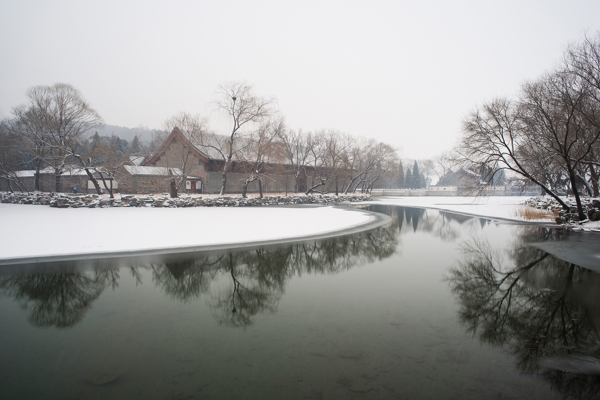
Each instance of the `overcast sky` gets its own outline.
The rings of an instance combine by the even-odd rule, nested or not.
[[[516,95],[522,82],[535,79],[558,63],[567,44],[580,41],[585,33],[592,35],[600,30],[600,0],[482,1],[194,1],[26,1],[0,0],[0,116],[9,117],[12,107],[26,102],[25,91],[32,86],[63,82],[75,85],[109,125],[160,128],[165,119],[181,111],[199,113],[208,118],[215,129],[220,128],[211,104],[218,86],[229,81],[244,81],[254,86],[256,94],[275,98],[290,127],[303,130],[336,129],[358,136],[372,137],[398,147],[405,158],[428,158],[451,146],[459,134],[461,119],[475,106],[494,97]]]

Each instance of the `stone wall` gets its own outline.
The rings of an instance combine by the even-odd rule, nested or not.
[[[60,177],[59,187],[59,191],[68,193],[72,192],[74,187],[77,187],[78,192],[88,193],[87,184],[88,179],[87,175],[73,175],[65,174]],[[56,178],[54,174],[49,174],[45,173],[40,175],[39,185],[40,184],[39,192],[55,192],[55,186]],[[19,180],[25,187],[29,191],[34,191],[35,185],[35,178],[32,176],[18,178]],[[20,191],[18,186],[11,182],[11,186],[9,187],[8,182],[5,178],[0,178],[0,191],[10,191],[10,187],[16,192]]]
[[[170,198],[164,195],[155,196],[151,195],[144,196],[122,195],[112,199],[91,194],[79,194],[47,193],[36,192],[31,194],[9,193],[0,192],[0,203],[51,205],[51,207],[64,208],[143,207],[168,207],[172,208],[185,207],[233,207],[256,206],[267,206],[293,204],[314,204],[367,201],[372,199],[369,195],[347,195],[343,196],[323,195],[309,195],[267,196],[263,198],[219,197],[204,199],[200,196],[183,195],[177,198]]]

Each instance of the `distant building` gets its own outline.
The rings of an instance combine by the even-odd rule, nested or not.
[[[224,162],[216,150],[206,146],[199,148],[183,135],[179,129],[175,128],[157,152],[142,162],[141,166],[148,167],[179,168],[186,181],[185,187],[188,192],[197,193],[219,193],[222,183],[222,171]],[[294,175],[284,163],[269,163],[264,166],[268,178],[263,179],[263,192],[280,192],[293,191],[295,186]],[[242,193],[245,179],[251,171],[251,165],[234,157],[232,169],[227,175],[226,192]],[[306,191],[306,176],[303,172],[299,178],[299,191]],[[253,181],[248,186],[248,192],[259,192],[258,181]],[[168,191],[168,183],[162,191]]]

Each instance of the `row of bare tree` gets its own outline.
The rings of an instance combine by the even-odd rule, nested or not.
[[[478,185],[483,188],[493,182],[495,175],[505,170],[525,184],[535,184],[559,202],[565,210],[570,209],[559,195],[572,193],[576,200],[579,219],[586,219],[580,198],[582,194],[598,196],[600,141],[600,32],[594,38],[587,37],[580,43],[569,46],[560,65],[537,80],[524,83],[517,98],[498,98],[483,104],[468,115],[463,124],[463,134],[455,149],[454,161],[462,168],[473,171],[490,171]]]
[[[156,152],[176,126],[188,143],[171,146],[168,167],[180,169],[183,175],[171,176],[172,195],[176,194],[192,170],[195,148],[212,160],[210,168],[222,174],[221,195],[227,190],[227,176],[234,171],[244,171],[244,196],[250,182],[258,181],[259,189],[267,181],[276,179],[282,174],[295,177],[294,190],[309,193],[322,192],[335,186],[335,194],[369,190],[386,175],[391,176],[398,170],[398,157],[395,149],[388,145],[367,139],[358,138],[333,130],[306,132],[290,129],[276,109],[274,99],[256,96],[249,84],[234,82],[220,87],[215,102],[216,108],[224,114],[232,130],[223,136],[210,130],[206,119],[183,112],[166,120],[150,149]],[[59,191],[61,174],[74,162],[86,172],[99,194],[103,191],[97,177],[103,182],[104,189],[111,191],[106,178],[116,179],[116,172],[128,159],[123,152],[118,138],[103,140],[96,135],[88,139],[84,135],[102,124],[102,118],[83,98],[80,92],[71,85],[59,83],[52,86],[36,86],[27,91],[28,104],[13,108],[13,118],[5,120],[0,126],[0,175],[23,190],[16,171],[26,164],[35,170],[35,191],[40,189],[40,170],[51,167],[56,178],[55,191]]]
[[[23,190],[23,185],[20,181],[16,172],[24,164],[32,165],[35,170],[34,189],[40,190],[40,170],[49,167],[53,169],[55,177],[55,191],[59,191],[61,174],[73,163],[77,163],[86,173],[94,185],[98,194],[102,191],[94,173],[99,174],[102,178],[108,171],[101,166],[94,164],[92,158],[81,152],[81,139],[85,133],[101,125],[103,121],[99,114],[84,99],[79,91],[71,85],[60,83],[50,86],[38,86],[30,88],[27,92],[28,104],[13,108],[13,118],[2,121],[0,125],[0,175]]]
[[[227,115],[232,125],[231,132],[224,136],[209,130],[206,120],[197,115],[181,113],[166,120],[162,132],[157,138],[157,143],[163,143],[173,129],[178,128],[189,143],[171,146],[171,159],[167,161],[170,167],[181,169],[182,176],[172,178],[176,191],[180,188],[192,169],[193,154],[189,144],[198,149],[209,158],[218,162],[215,166],[222,174],[221,196],[226,191],[228,174],[238,165],[236,172],[244,172],[243,193],[245,197],[248,185],[257,180],[261,189],[263,182],[276,179],[282,175],[294,176],[294,192],[321,193],[328,187],[335,187],[336,194],[353,192],[357,190],[368,191],[386,174],[390,176],[397,171],[399,159],[395,149],[388,145],[371,139],[358,138],[335,130],[322,130],[315,132],[289,129],[281,115],[276,112],[273,100],[256,96],[249,85],[241,83],[233,83],[220,88],[216,106]],[[301,187],[301,179],[305,175],[311,182],[305,187]]]

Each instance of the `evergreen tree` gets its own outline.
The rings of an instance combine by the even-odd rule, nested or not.
[[[405,178],[403,166],[402,161],[400,161],[399,167],[398,184],[398,188],[404,188],[405,186]]]
[[[131,143],[130,152],[134,154],[136,154],[141,151],[141,147],[138,136],[136,135],[133,139]]]
[[[407,170],[405,178],[405,188],[411,188],[412,176],[412,174],[410,168],[407,168]]]
[[[421,180],[417,161],[415,160],[413,168],[413,170],[411,182],[411,188],[416,189],[420,188],[421,186]]]

